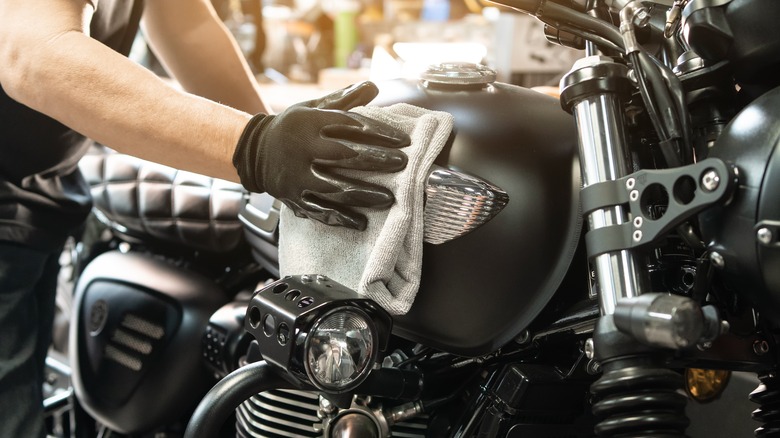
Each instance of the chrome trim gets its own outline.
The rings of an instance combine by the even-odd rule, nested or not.
[[[496,71],[484,65],[464,62],[450,62],[431,65],[420,76],[421,79],[430,83],[445,85],[485,85],[490,84],[496,81],[497,73]]]
[[[574,103],[572,109],[578,132],[581,170],[582,168],[583,188],[600,182],[616,180],[630,173],[631,167],[629,158],[620,98],[614,93],[598,93],[583,98]],[[638,261],[630,251],[622,250],[600,255],[594,258],[593,263],[599,290],[600,307],[602,315],[610,315],[614,313],[616,303],[621,299],[637,296],[642,293],[642,285]],[[631,220],[628,211],[621,206],[614,206],[593,211],[587,218],[590,230],[621,224]],[[581,69],[594,69],[603,64],[613,64],[612,59],[596,56],[591,56],[577,61],[569,74],[574,73]]]

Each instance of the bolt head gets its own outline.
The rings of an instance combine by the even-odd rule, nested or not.
[[[592,359],[595,355],[595,350],[594,343],[592,338],[588,338],[585,342],[584,347],[584,352],[586,356],[588,359]]]
[[[758,228],[756,237],[759,242],[763,244],[768,244],[772,243],[774,237],[772,232],[769,228],[763,227],[759,229]]]
[[[709,192],[715,191],[719,187],[720,183],[720,177],[715,170],[709,170],[703,174],[701,182],[703,189]]]
[[[638,27],[645,27],[649,23],[651,16],[645,8],[640,8],[642,9],[637,10],[634,19],[634,24]]]
[[[713,251],[714,252],[711,252],[709,256],[711,263],[715,266],[719,268],[721,268],[725,267],[725,260],[721,254],[717,252]]]
[[[527,330],[523,330],[515,339],[515,341],[519,344],[523,345],[529,342],[531,338],[530,332]]]

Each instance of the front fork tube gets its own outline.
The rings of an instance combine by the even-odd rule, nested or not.
[[[615,327],[613,316],[618,300],[640,296],[646,282],[635,255],[629,250],[619,250],[595,256],[591,261],[595,275],[601,316],[593,335],[594,358],[600,363],[603,375],[591,388],[594,398],[593,412],[599,421],[595,429],[597,436],[617,436],[660,433],[668,437],[683,436],[688,423],[684,413],[685,397],[676,392],[683,386],[682,377],[663,367],[663,359],[657,350],[641,344]],[[599,56],[590,56],[579,60],[561,82],[561,99],[563,107],[574,115],[578,131],[583,188],[597,183],[616,180],[633,172],[624,129],[623,104],[632,89],[627,67],[608,58]],[[622,206],[613,206],[593,211],[587,218],[590,230],[622,224],[632,220]]]

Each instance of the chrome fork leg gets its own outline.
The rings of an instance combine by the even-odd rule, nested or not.
[[[689,421],[684,413],[686,400],[679,390],[683,383],[680,375],[663,367],[663,357],[656,349],[640,344],[630,336],[618,330],[614,323],[615,309],[619,301],[635,298],[642,294],[645,281],[635,256],[630,250],[619,250],[594,256],[591,261],[595,272],[601,315],[593,335],[593,357],[601,365],[602,377],[591,386],[594,402],[591,409],[598,420],[594,430],[598,436],[655,435],[682,438]],[[621,102],[631,87],[626,66],[606,57],[590,56],[577,62],[569,73],[562,79],[562,103],[574,115],[579,135],[580,158],[584,188],[593,184],[620,179],[632,172],[626,140]],[[622,206],[612,206],[593,211],[587,216],[590,231],[624,223],[632,220]]]

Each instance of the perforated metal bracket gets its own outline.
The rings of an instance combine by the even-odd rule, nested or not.
[[[704,209],[718,203],[723,203],[728,200],[737,181],[736,173],[733,167],[716,158],[709,158],[694,164],[671,169],[649,170],[642,170],[617,180],[593,184],[583,189],[581,193],[582,211],[586,215],[600,209],[623,205],[630,211],[630,221],[623,223],[590,230],[585,237],[589,257],[620,250],[630,249],[658,242],[667,232]],[[667,193],[668,204],[660,217],[650,217],[649,207],[658,201],[658,194]]]

